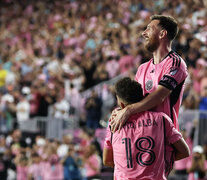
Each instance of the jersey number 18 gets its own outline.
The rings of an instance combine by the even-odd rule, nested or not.
[[[136,155],[136,161],[139,165],[145,167],[143,166],[148,166],[152,164],[155,160],[156,158],[155,154],[153,150],[155,144],[153,138],[149,136],[145,136],[147,137],[142,137],[137,139],[135,143],[135,146],[138,151],[139,151]],[[127,165],[128,168],[133,168],[132,154],[131,147],[131,139],[129,138],[123,138],[122,140],[122,144],[125,144],[126,153]],[[149,158],[146,158],[148,159],[144,161],[143,158],[143,154],[144,156],[147,152]],[[143,143],[147,143],[147,147],[145,144],[146,147],[143,147]]]

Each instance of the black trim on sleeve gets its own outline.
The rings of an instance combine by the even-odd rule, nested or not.
[[[176,65],[174,66],[180,67],[181,61],[181,60],[180,56],[175,53],[172,54],[174,60],[175,57],[176,61]]]
[[[172,51],[171,52],[169,55],[173,60],[172,65],[172,67],[180,67],[181,62],[181,58],[176,52]]]
[[[173,78],[171,76],[165,75],[164,75],[161,80],[160,79],[159,85],[161,85],[171,90],[175,89],[177,85],[177,81]]]

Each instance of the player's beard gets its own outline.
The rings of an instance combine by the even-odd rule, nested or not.
[[[156,49],[157,51],[157,49],[159,46],[159,42],[157,38],[155,37],[157,36],[152,36],[151,39],[150,37],[148,41],[145,45],[146,49],[151,52],[154,52]]]

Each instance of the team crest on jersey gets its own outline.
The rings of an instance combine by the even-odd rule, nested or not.
[[[170,70],[170,75],[174,76],[177,72],[179,70],[175,67],[172,67]]]
[[[148,91],[152,89],[153,85],[153,81],[152,80],[148,80],[145,85],[145,89]]]

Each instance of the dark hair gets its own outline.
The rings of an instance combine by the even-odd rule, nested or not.
[[[178,23],[174,18],[170,16],[158,15],[154,15],[150,17],[151,21],[154,20],[159,20],[159,25],[167,31],[167,35],[169,39],[169,40],[173,40],[176,36],[177,35],[179,30]]]
[[[134,80],[128,77],[125,77],[121,79],[115,84],[115,91],[118,97],[125,101],[125,102],[130,104],[138,102],[143,99],[143,93],[142,89],[141,84],[140,84]]]

